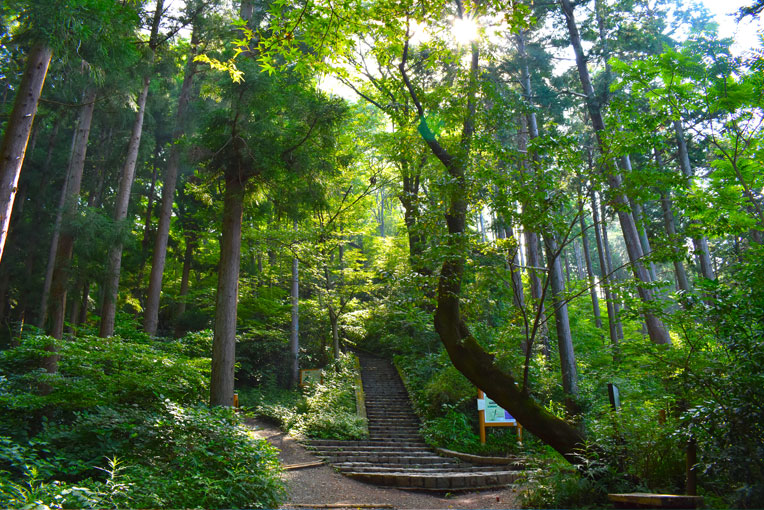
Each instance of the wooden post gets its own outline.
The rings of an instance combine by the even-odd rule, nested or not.
[[[486,444],[486,437],[485,414],[485,410],[479,410],[479,431],[481,444]],[[484,399],[484,395],[483,391],[479,389],[478,392],[478,399]]]
[[[688,442],[686,456],[686,494],[693,496],[697,495],[697,473],[696,469],[697,459],[697,446],[693,437]]]

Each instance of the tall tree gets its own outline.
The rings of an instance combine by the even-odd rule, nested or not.
[[[160,299],[163,275],[166,259],[172,211],[181,158],[181,140],[185,133],[188,121],[187,114],[193,91],[193,81],[197,65],[195,58],[199,42],[200,18],[202,13],[198,12],[191,13],[194,17],[189,53],[186,64],[181,90],[179,95],[174,128],[168,161],[163,180],[162,195],[162,200],[153,252],[151,270],[144,314],[144,331],[150,335],[155,335],[157,331]]]
[[[142,86],[137,99],[137,111],[128,145],[117,194],[113,219],[117,225],[121,225],[127,218],[131,192],[138,158],[143,129],[146,105],[152,75],[148,73],[142,77]],[[114,332],[117,300],[121,269],[123,245],[121,240],[115,243],[109,251],[107,261],[107,272],[103,282],[103,295],[100,314],[99,336],[106,337],[111,336]],[[150,52],[149,59],[153,61],[156,50],[160,44],[159,29],[164,10],[164,0],[157,0],[148,43]]]
[[[656,297],[650,286],[652,279],[642,259],[644,255],[638,230],[633,217],[629,212],[629,201],[624,191],[621,175],[612,164],[606,165],[605,176],[609,186],[611,197],[617,207],[617,212],[626,245],[631,267],[635,277],[638,281],[638,292],[645,306],[644,316],[650,338],[655,344],[670,344],[671,340],[665,327],[654,311],[649,308],[656,304]],[[568,29],[570,41],[574,50],[579,77],[584,94],[589,115],[601,153],[605,158],[610,152],[604,139],[605,126],[599,102],[593,88],[571,2],[567,0],[561,0],[561,5]]]
[[[37,43],[32,48],[27,57],[27,64],[16,97],[11,115],[6,127],[0,149],[0,260],[2,259],[15,198],[17,191],[17,186],[39,100],[52,56],[53,49],[45,43]]]

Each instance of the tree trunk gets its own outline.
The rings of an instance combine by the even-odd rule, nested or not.
[[[551,353],[545,308],[543,287],[538,272],[543,266],[539,249],[539,242],[538,235],[525,225],[524,227],[529,271],[531,296],[537,307],[536,319],[538,323],[536,333],[541,343],[542,353],[547,360],[551,360]],[[525,46],[525,32],[521,30],[515,34],[515,41],[518,53],[521,58],[521,83],[526,102],[531,106],[532,90],[528,58]],[[530,140],[538,138],[539,132],[535,114],[532,110],[520,117],[520,129],[521,133],[527,130]],[[527,150],[527,142],[524,136],[519,136],[518,143],[520,151]],[[520,169],[521,173],[526,171],[528,162],[526,159]],[[522,204],[522,212],[527,213],[527,204]]]
[[[210,405],[233,406],[235,350],[238,294],[244,190],[244,186],[238,174],[231,175],[227,173],[225,189],[222,232],[213,342],[210,400]]]
[[[652,280],[642,261],[643,253],[639,236],[633,217],[628,212],[628,200],[622,190],[622,182],[620,174],[615,167],[605,171],[612,198],[616,205],[619,219],[633,272],[639,282],[638,291],[640,298],[647,308],[644,312],[645,321],[651,341],[657,344],[670,344],[671,340],[666,328],[657,316],[648,308],[655,304],[656,298],[649,286]],[[605,155],[609,153],[606,143],[601,136],[605,129],[605,125],[597,102],[584,55],[579,34],[570,0],[561,0],[562,9],[565,16],[572,45],[575,53],[577,66],[583,91],[587,98],[588,109],[601,154]]]
[[[141,289],[149,250],[151,235],[152,218],[153,214],[158,173],[157,161],[161,150],[161,147],[158,140],[155,140],[151,182],[147,196],[147,205],[144,218],[143,233],[141,243],[141,254],[139,267],[136,278],[137,288],[133,291],[139,298],[142,292]]]
[[[581,239],[583,250],[583,255],[586,272],[589,284],[595,322],[597,329],[603,329],[600,307],[595,282],[587,233],[587,228],[586,221],[583,214],[583,203],[580,199],[579,204],[579,208],[581,212],[579,216],[579,220],[581,231]]]
[[[67,191],[71,170],[71,165],[69,165],[62,185],[54,222],[52,236],[49,249],[43,288],[41,294],[37,325],[41,330],[44,329],[47,318],[48,301],[54,272],[64,211],[67,195]],[[76,129],[72,146],[73,153],[77,130]]]
[[[545,308],[543,286],[538,273],[541,269],[543,263],[540,256],[538,235],[526,229],[525,233],[527,256],[529,269],[528,271],[529,275],[531,296],[537,308],[537,315],[539,323],[537,330],[536,336],[541,345],[542,353],[548,361],[551,357],[551,351],[549,343],[549,336]]]
[[[555,315],[555,320],[563,386],[563,390],[566,395],[566,406],[571,415],[577,414],[578,409],[575,400],[578,395],[578,380],[568,312],[562,270],[562,266],[560,262],[561,252],[554,234],[545,234],[544,239],[547,255],[551,292]]]
[[[614,269],[613,262],[607,230],[606,213],[604,201],[600,203],[601,221],[600,223],[602,244],[600,253],[604,256],[602,270],[608,281],[613,281],[617,279],[617,273]],[[613,305],[613,311],[614,323],[611,327],[611,336],[613,326],[615,329],[615,336],[616,340],[612,345],[617,345],[624,337],[622,324],[619,318],[620,314],[621,304],[619,300],[610,291]],[[596,199],[594,191],[592,189],[592,201],[593,207],[596,207]],[[596,211],[593,212],[595,224],[598,223]]]
[[[512,227],[502,217],[502,227],[504,231],[504,236],[512,240],[512,244],[516,246],[509,255],[508,260],[511,272],[512,289],[515,306],[520,310],[524,310],[525,306],[524,293],[522,278],[519,259],[520,245],[519,241],[514,235]]]
[[[187,304],[185,299],[189,292],[190,272],[193,259],[193,253],[196,247],[196,242],[197,242],[195,233],[187,232],[185,235],[185,246],[181,282],[179,292],[179,296],[180,300],[176,312],[178,317],[182,316],[185,313]]]
[[[426,123],[424,110],[416,98],[416,94],[406,73],[406,60],[408,48],[406,44],[399,68],[406,87],[416,106],[421,122],[419,131],[435,157],[441,162],[455,184],[449,187],[448,208],[445,217],[449,235],[446,239],[449,254],[442,264],[438,282],[437,306],[434,318],[435,328],[454,366],[474,384],[500,405],[509,411],[522,425],[573,463],[580,462],[579,454],[585,443],[585,438],[579,430],[548,412],[520,388],[512,374],[499,368],[494,358],[479,345],[461,316],[460,307],[461,286],[465,267],[465,232],[467,209],[466,188],[466,167],[474,126],[473,121],[476,107],[475,98],[478,70],[478,47],[473,43],[469,82],[467,112],[462,129],[459,159],[440,145]]]
[[[293,255],[292,266],[291,295],[291,316],[290,339],[289,345],[290,353],[290,388],[297,388],[300,382],[299,361],[299,261],[297,257]],[[295,233],[298,229],[298,224],[295,219],[294,224]]]
[[[582,254],[582,248],[580,242],[575,241],[571,244],[573,244],[574,253],[576,269],[576,275],[578,280],[582,281],[586,279],[586,271],[584,262]],[[582,235],[583,237],[583,230]]]
[[[329,315],[331,328],[332,338],[332,344],[333,356],[335,360],[338,360],[340,356],[340,349],[339,328],[338,326],[339,318],[338,314],[330,304],[329,309]]]
[[[19,86],[14,103],[13,109],[8,120],[0,149],[0,262],[2,257],[6,240],[20,173],[38,104],[52,55],[52,49],[46,45],[38,44],[33,46],[27,58],[26,67]]]
[[[673,262],[677,284],[677,290],[686,292],[690,292],[690,287],[689,280],[681,260],[682,256],[682,252],[675,244],[684,240],[677,235],[675,224],[675,220],[672,208],[672,201],[667,192],[662,191],[660,192],[664,223],[664,227],[671,246],[674,253]]]
[[[158,319],[163,273],[166,261],[167,249],[174,197],[180,164],[181,151],[179,142],[185,133],[187,112],[193,89],[193,78],[196,72],[196,64],[194,60],[199,42],[198,35],[198,24],[194,23],[191,39],[191,48],[178,101],[175,124],[167,167],[164,178],[161,205],[153,255],[144,320],[144,331],[151,336],[155,335],[158,327]]]
[[[45,285],[41,302],[39,327],[43,329],[47,314],[51,313],[52,323],[48,333],[59,340],[63,334],[67,289],[69,274],[68,269],[73,253],[74,237],[71,232],[63,232],[59,237],[54,232],[56,246],[51,245],[52,264],[49,262]],[[77,209],[85,163],[96,98],[96,91],[95,87],[89,87],[83,95],[83,103],[81,107],[72,145],[72,151],[65,185],[62,191],[61,212],[63,217],[65,213],[72,216]],[[57,226],[59,233],[61,224],[57,217]],[[52,292],[50,301],[45,291]]]
[[[143,87],[138,100],[138,112],[133,127],[132,133],[128,147],[126,161],[123,167],[115,206],[114,222],[120,229],[127,217],[130,194],[135,172],[138,157],[150,80],[150,76],[144,76],[143,81]],[[112,336],[114,331],[117,299],[120,276],[123,244],[119,240],[109,251],[108,258],[108,268],[103,287],[103,302],[101,308],[101,319],[99,331],[99,337],[105,337]]]
[[[615,307],[615,303],[610,284],[611,275],[609,274],[611,265],[606,257],[606,253],[601,232],[601,226],[595,192],[593,188],[590,191],[590,196],[593,220],[595,229],[595,238],[601,271],[601,284],[604,291],[608,316],[608,323],[611,345],[617,345],[620,340],[618,324],[620,324]]]

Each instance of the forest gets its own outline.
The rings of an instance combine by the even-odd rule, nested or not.
[[[764,54],[760,46],[737,52],[703,4],[678,0],[305,0],[3,0],[0,17],[0,508],[276,508],[286,497],[276,449],[253,435],[233,406],[236,397],[247,415],[271,417],[294,435],[321,438],[364,438],[364,425],[348,395],[353,383],[353,349],[393,359],[406,383],[428,444],[470,453],[524,456],[533,467],[521,487],[525,508],[606,506],[609,492],[698,493],[710,508],[761,508],[764,504]],[[491,431],[485,445],[478,440],[475,401],[479,387],[523,425],[525,440],[517,445],[513,431]],[[735,20],[760,22],[764,1],[749,0]],[[300,389],[300,369],[324,368],[324,383]],[[620,391],[620,406],[611,405],[608,384]]]

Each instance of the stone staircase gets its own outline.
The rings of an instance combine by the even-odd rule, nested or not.
[[[514,482],[520,477],[522,467],[508,459],[506,465],[473,465],[454,458],[436,455],[427,447],[419,434],[419,422],[411,407],[406,390],[395,368],[386,360],[369,354],[357,353],[362,369],[362,378],[370,440],[357,441],[311,440],[305,444],[318,455],[346,476],[369,483],[400,488],[439,491],[472,490],[502,487]]]

